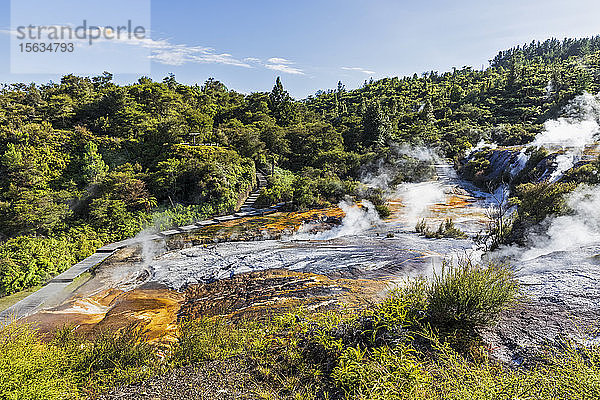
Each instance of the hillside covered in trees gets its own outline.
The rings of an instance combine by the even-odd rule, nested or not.
[[[541,130],[543,121],[556,116],[560,109],[579,93],[600,91],[600,38],[579,40],[547,41],[501,52],[483,72],[467,67],[443,73],[433,71],[414,76],[366,82],[363,87],[347,91],[341,81],[336,88],[299,101],[291,98],[278,78],[272,90],[246,95],[229,90],[223,83],[210,79],[202,85],[189,86],[178,83],[172,74],[159,83],[142,76],[135,85],[115,85],[109,72],[97,77],[64,76],[60,83],[3,86],[0,97],[0,297],[38,284],[90,254],[104,243],[131,236],[148,227],[164,227],[235,210],[254,184],[257,167],[273,173],[261,198],[263,203],[288,201],[296,208],[316,207],[339,201],[345,196],[378,198],[358,184],[362,173],[375,160],[392,158],[395,143],[430,146],[449,158],[458,158],[484,138],[502,145],[526,144]]]

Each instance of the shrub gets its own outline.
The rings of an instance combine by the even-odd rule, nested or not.
[[[210,204],[194,205],[185,206],[180,204],[178,204],[173,207],[167,208],[163,210],[153,212],[151,216],[148,225],[158,231],[168,229],[174,226],[182,226],[190,224],[194,222],[206,219],[215,213],[213,208]]]
[[[284,201],[289,201],[293,202],[294,207],[298,209],[305,209],[315,207],[328,206],[341,200],[348,194],[355,190],[356,182],[351,180],[342,180],[336,174],[326,173],[307,167],[300,173],[295,174],[287,170],[276,168],[273,176],[268,177],[268,185],[261,193],[257,201],[257,205],[264,206]]]
[[[501,312],[516,300],[518,292],[518,283],[511,269],[507,266],[485,265],[477,265],[468,260],[464,260],[457,264],[445,264],[440,273],[436,273],[431,281],[427,285],[427,294],[426,319],[434,329],[444,332],[450,333],[458,331],[470,335],[476,333],[478,329],[488,326],[498,318]]]
[[[562,182],[585,183],[595,185],[600,183],[600,159],[598,159],[593,162],[584,164],[580,166],[567,170],[563,175],[561,179]]]
[[[77,261],[71,250],[69,242],[64,239],[52,239],[29,237],[17,237],[8,240],[0,245],[0,295],[8,295],[27,288],[44,283],[48,278],[65,270]]]
[[[429,229],[424,219],[417,223],[415,227],[415,231],[423,235],[428,238],[434,238],[438,239],[443,238],[449,238],[462,239],[468,237],[465,233],[455,226],[453,221],[450,217],[443,222],[441,222],[436,232]]]
[[[253,351],[261,351],[264,341],[264,331],[259,322],[239,322],[235,325],[220,318],[202,318],[195,320],[183,322],[180,326],[180,334],[179,339],[173,350],[172,362],[178,365],[183,365],[197,363],[202,361],[229,358]]]
[[[568,211],[566,203],[565,194],[572,192],[576,186],[574,183],[550,183],[545,182],[536,184],[529,183],[516,186],[515,197],[511,198],[511,202],[519,207],[519,220],[523,220],[535,223],[541,222],[549,215],[561,215]]]
[[[365,193],[363,193],[361,197],[371,202],[374,206],[380,217],[381,218],[386,218],[391,215],[391,211],[388,206],[385,199],[383,190],[379,188],[368,188]]]
[[[62,236],[55,238],[31,237],[23,236],[12,238],[0,244],[0,296],[8,295],[44,283],[50,278],[64,271],[72,265],[94,253],[96,249],[109,240],[106,235],[95,233],[88,225],[80,225],[72,228]]]
[[[440,272],[435,274],[431,279],[421,278],[410,281],[404,286],[391,291],[387,298],[375,308],[374,315],[376,321],[374,337],[380,339],[372,342],[381,344],[381,338],[388,344],[409,339],[414,335],[421,336],[424,327],[428,327],[439,333],[442,339],[454,340],[453,337],[463,341],[452,343],[462,348],[476,338],[479,330],[492,324],[499,316],[501,311],[510,306],[518,297],[518,285],[513,272],[508,266],[477,265],[468,260],[462,260],[456,264],[445,263]]]
[[[51,400],[76,398],[76,382],[75,377],[68,368],[68,359],[65,353],[53,346],[41,342],[36,333],[27,325],[14,324],[0,326],[0,398],[5,399],[35,400],[40,399],[46,399]]]
[[[295,179],[295,175],[291,172],[280,168],[276,168],[275,173],[267,178],[267,187],[263,189],[257,201],[258,204],[262,206],[269,206],[269,205],[285,201],[291,201],[293,198]]]
[[[185,204],[193,204],[212,203],[217,212],[225,212],[234,208],[238,201],[241,194],[253,186],[255,182],[255,166],[253,161],[241,157],[233,150],[220,147],[202,146],[191,146],[180,144],[172,147],[170,152],[171,158],[158,162],[156,171],[151,177],[151,185],[159,200],[167,200],[179,202]]]
[[[484,177],[489,173],[490,163],[489,159],[493,151],[490,149],[486,149],[475,153],[461,168],[460,172],[467,180],[471,180],[480,185],[484,185]]]
[[[144,223],[147,217],[142,213],[128,211],[125,202],[120,200],[105,198],[99,198],[92,201],[90,205],[90,223],[100,232],[110,232],[113,239],[120,240],[124,238],[131,237],[141,230]]]

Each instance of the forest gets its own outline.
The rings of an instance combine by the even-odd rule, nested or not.
[[[483,71],[467,67],[445,72],[431,71],[411,76],[366,81],[362,87],[348,91],[343,83],[302,100],[292,99],[278,77],[271,91],[243,94],[228,89],[224,83],[211,79],[200,85],[183,85],[171,74],[159,82],[143,76],[135,84],[117,85],[109,72],[94,77],[64,76],[59,83],[4,85],[0,91],[0,297],[43,283],[104,244],[132,236],[145,229],[159,229],[234,211],[255,184],[257,168],[269,173],[268,183],[259,200],[264,204],[285,201],[295,210],[326,206],[346,197],[368,197],[378,204],[378,194],[365,191],[359,180],[373,162],[395,158],[394,147],[403,144],[429,146],[445,157],[457,161],[484,138],[500,145],[526,144],[541,131],[543,121],[557,116],[562,107],[582,92],[600,92],[600,37],[537,42],[500,52]],[[417,178],[406,173],[400,179],[407,181]]]

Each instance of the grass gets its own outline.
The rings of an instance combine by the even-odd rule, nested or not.
[[[393,291],[385,300],[360,312],[345,310],[314,312],[303,309],[261,320],[232,321],[222,318],[205,318],[180,323],[180,341],[171,345],[150,346],[144,342],[143,332],[132,326],[115,333],[104,333],[94,338],[85,339],[76,335],[74,329],[62,328],[51,342],[43,343],[30,327],[15,325],[0,327],[0,399],[65,399],[93,395],[118,384],[128,384],[179,366],[200,364],[213,360],[242,364],[249,373],[257,397],[269,399],[590,399],[600,397],[600,347],[571,347],[547,352],[541,362],[532,367],[508,368],[490,360],[478,336],[481,328],[491,326],[502,311],[517,299],[518,287],[510,269],[504,266],[477,265],[464,261],[456,265],[448,265],[431,280],[416,279]]]
[[[77,393],[75,377],[67,367],[67,355],[55,346],[42,343],[33,330],[27,326],[13,324],[0,328],[0,399],[67,399],[74,398]]]
[[[0,399],[69,399],[99,393],[117,384],[126,384],[139,381],[163,370],[164,365],[160,361],[158,348],[145,343],[143,333],[134,326],[127,327],[117,332],[104,332],[92,339],[85,339],[75,334],[75,329],[66,327],[58,331],[52,342],[43,341],[32,326],[14,323],[0,327]]]

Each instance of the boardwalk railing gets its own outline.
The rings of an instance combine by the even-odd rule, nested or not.
[[[189,225],[178,227],[142,237],[136,237],[105,245],[97,250],[94,254],[76,264],[51,280],[43,287],[0,313],[0,324],[13,320],[17,320],[33,314],[43,308],[44,304],[50,299],[54,299],[58,296],[63,295],[67,287],[78,277],[103,262],[117,251],[124,248],[138,245],[149,240],[160,241],[171,236],[190,232],[208,226],[224,222],[252,216],[262,216],[275,212],[286,203],[282,203],[263,209],[257,209],[253,208],[254,203],[258,197],[258,191],[267,184],[264,177],[260,171],[257,175],[259,184],[257,190],[252,193],[240,211],[230,215],[215,217],[209,220],[199,221]]]

